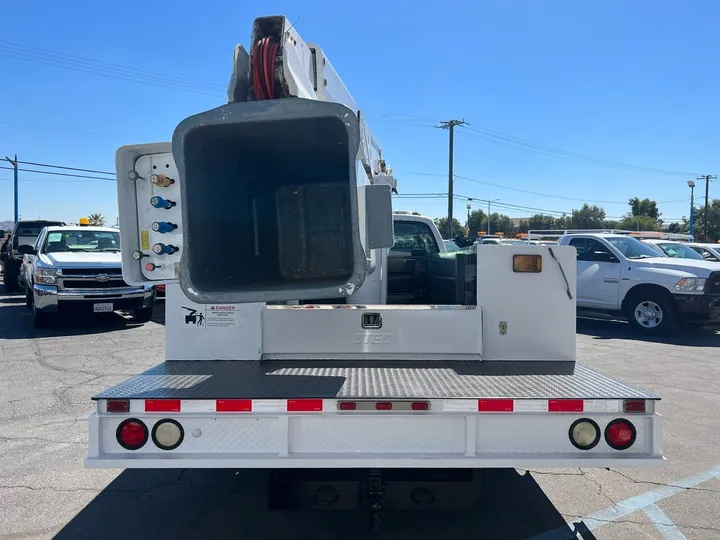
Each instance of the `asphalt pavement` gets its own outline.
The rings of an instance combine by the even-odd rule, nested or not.
[[[7,295],[0,289],[0,540],[58,539],[300,539],[317,540],[370,538],[364,511],[267,511],[266,472],[239,470],[87,470],[82,467],[87,445],[87,418],[93,408],[90,396],[164,360],[163,303],[157,305],[154,321],[141,326],[118,314],[62,320],[57,328],[36,331],[21,295]],[[665,466],[657,469],[628,469],[494,470],[484,473],[481,506],[476,510],[459,512],[387,511],[377,539],[543,539],[720,539],[720,335],[707,331],[688,331],[665,339],[639,339],[624,323],[578,320],[578,354],[580,361],[662,396],[659,408],[665,419]]]

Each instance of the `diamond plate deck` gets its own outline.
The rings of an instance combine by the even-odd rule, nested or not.
[[[659,397],[583,365],[569,362],[411,362],[385,361],[358,362],[308,361],[166,361],[99,394],[92,399],[120,398],[135,399],[153,398],[194,399],[219,399],[242,398],[262,399],[283,398],[384,398],[464,399],[487,398],[540,399],[659,399]]]

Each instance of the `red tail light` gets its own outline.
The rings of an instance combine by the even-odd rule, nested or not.
[[[358,405],[354,402],[339,402],[339,410],[346,411],[352,410],[356,410],[357,406]]]
[[[376,410],[392,410],[392,402],[377,402],[376,405]]]
[[[106,409],[108,413],[122,413],[129,412],[129,400],[108,400]]]
[[[429,410],[429,403],[427,402],[413,402],[412,405],[412,410],[419,411],[425,411]]]
[[[142,421],[135,419],[127,419],[120,423],[116,432],[116,438],[119,444],[124,448],[128,450],[136,450],[144,446],[148,439],[148,428]]]
[[[646,413],[646,404],[645,400],[626,400],[624,403],[624,411],[627,413]]]
[[[630,447],[635,442],[636,436],[636,430],[632,423],[623,419],[617,419],[610,422],[605,429],[605,437],[606,441],[611,448],[618,450],[624,450]]]

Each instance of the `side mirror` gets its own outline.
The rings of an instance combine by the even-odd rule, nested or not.
[[[24,245],[21,245],[17,248],[18,252],[24,255],[31,255],[35,254],[35,250],[34,247],[26,244],[22,244]]]

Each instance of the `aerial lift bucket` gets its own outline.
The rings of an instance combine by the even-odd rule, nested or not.
[[[185,245],[180,268],[180,284],[186,295],[197,303],[231,303],[335,298],[350,295],[363,284],[367,270],[367,259],[360,240],[356,179],[356,164],[359,141],[359,123],[353,111],[340,104],[293,98],[250,102],[234,102],[187,118],[178,125],[173,135],[172,150],[179,172]]]

